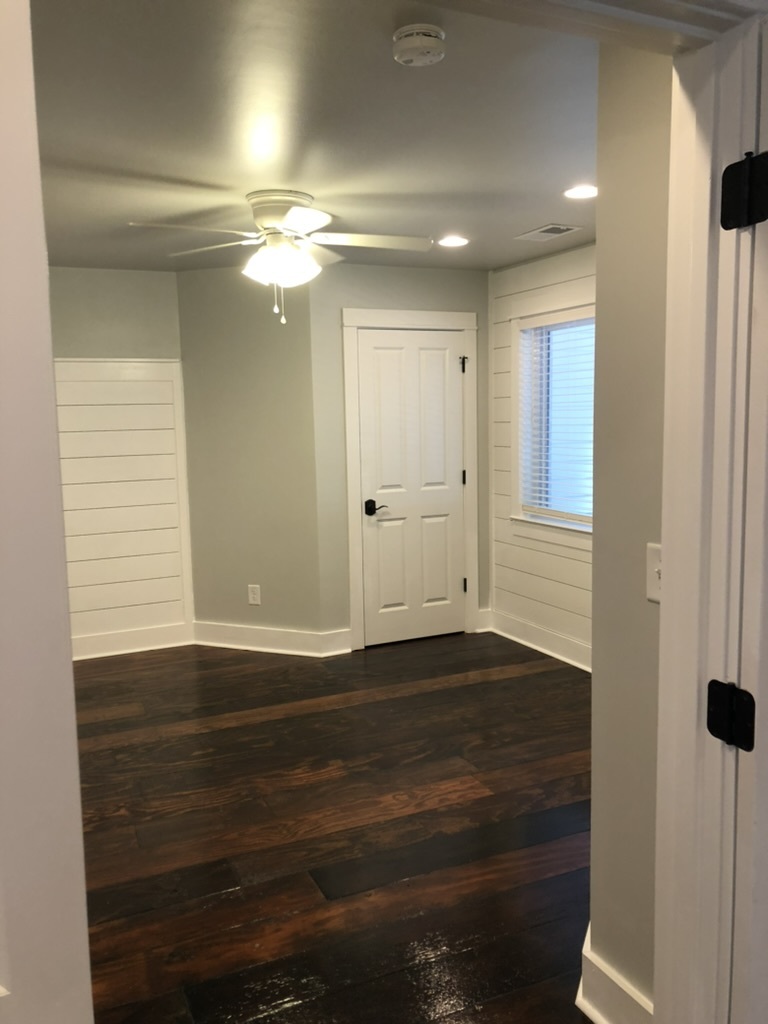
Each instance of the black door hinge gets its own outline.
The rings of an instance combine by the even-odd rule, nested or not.
[[[751,693],[731,683],[726,683],[716,680],[711,680],[708,685],[707,716],[707,729],[715,737],[744,751],[753,751],[755,742],[755,700]]]
[[[462,484],[466,486],[466,470],[462,470]]]
[[[461,356],[460,358],[461,368],[461,372],[464,373],[466,372],[466,365],[468,358],[467,356]]]
[[[467,592],[467,577],[463,578],[463,590],[466,594]]]
[[[768,220],[768,151],[756,156],[748,151],[743,159],[726,167],[722,175],[721,198],[721,227],[726,230],[748,227]]]

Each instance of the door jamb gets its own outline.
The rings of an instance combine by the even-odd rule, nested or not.
[[[738,649],[728,625],[738,598],[738,539],[730,524],[740,522],[738,452],[744,448],[738,420],[743,421],[743,319],[749,311],[745,288],[736,288],[746,240],[720,232],[714,198],[721,169],[752,144],[739,145],[739,106],[744,106],[750,67],[739,48],[757,29],[755,20],[729,33],[731,39],[676,61],[673,105],[662,529],[664,588],[661,607],[656,848],[656,902],[654,1014],[659,1021],[681,1024],[715,1024],[730,1018],[736,751],[710,738],[706,730],[706,683],[709,678],[737,679]],[[718,112],[721,104],[729,111],[727,126]]]
[[[352,650],[364,649],[364,628],[362,525],[360,511],[363,499],[360,466],[358,348],[358,328],[456,331],[463,333],[467,357],[463,393],[463,451],[467,480],[464,490],[464,573],[467,578],[467,592],[465,600],[464,630],[471,633],[479,628],[478,499],[477,404],[477,318],[475,313],[414,310],[395,310],[343,308],[342,313],[344,371],[349,559],[350,645]]]

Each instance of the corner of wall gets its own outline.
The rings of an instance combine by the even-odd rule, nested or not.
[[[582,977],[576,1000],[577,1007],[595,1024],[652,1024],[654,1013],[653,1003],[624,976],[591,949],[591,929],[588,928],[582,955]]]

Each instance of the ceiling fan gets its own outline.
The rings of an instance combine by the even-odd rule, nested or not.
[[[251,205],[256,231],[244,231],[199,227],[191,225],[131,222],[131,226],[164,228],[210,232],[239,236],[237,240],[175,252],[170,256],[181,256],[237,246],[254,246],[258,248],[241,272],[260,283],[282,289],[306,283],[319,274],[323,266],[344,258],[325,249],[329,246],[375,248],[419,252],[430,251],[433,239],[410,236],[338,233],[321,231],[332,219],[331,215],[313,207],[313,197],[306,193],[288,190],[258,190],[247,194],[246,199]]]

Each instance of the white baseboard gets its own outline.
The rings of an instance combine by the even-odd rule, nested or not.
[[[351,631],[347,628],[324,633],[236,624],[198,621],[193,624],[182,624],[76,637],[72,641],[74,660],[78,660],[192,644],[315,657],[327,657],[351,652]],[[491,609],[480,609],[475,619],[473,632],[493,632],[588,671],[591,665],[591,647]]]
[[[491,616],[491,629],[500,635],[587,671],[591,671],[591,645],[557,633],[524,620],[516,618],[500,611],[492,611]]]
[[[652,1024],[654,1012],[653,1003],[620,973],[591,949],[591,926],[587,931],[582,956],[582,978],[576,1001],[577,1007],[595,1024]]]
[[[73,659],[78,660],[187,645],[194,642],[193,629],[192,624],[178,624],[81,636],[72,638]]]
[[[232,648],[247,650],[315,657],[327,657],[351,652],[351,631],[347,629],[325,632],[312,632],[245,625],[197,621],[194,625],[194,642],[202,645]]]

